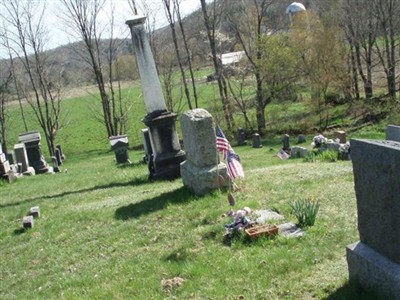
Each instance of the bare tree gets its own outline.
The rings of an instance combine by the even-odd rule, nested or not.
[[[14,60],[13,55],[8,36],[7,30],[5,30],[6,27],[4,26],[2,31],[0,34],[0,36],[2,43],[8,54],[9,60],[8,59],[12,81],[14,85],[15,94],[16,94],[19,105],[21,116],[21,118],[23,122],[25,131],[28,132],[28,128],[25,115],[23,102],[20,85],[18,81],[16,67]],[[3,21],[4,23],[4,18]]]
[[[22,65],[30,83],[29,90],[23,90],[24,96],[33,110],[37,120],[44,133],[50,154],[54,156],[55,150],[55,140],[60,124],[61,101],[60,94],[60,90],[55,81],[49,78],[49,73],[50,69],[44,49],[48,32],[45,28],[43,18],[46,7],[44,1],[39,1],[34,3],[25,1],[4,1],[3,6],[5,9],[3,13],[8,23],[8,31],[9,49]]]
[[[12,80],[12,75],[11,70],[5,78],[0,77],[0,115],[1,137],[1,145],[3,152],[7,153],[7,112],[7,101],[8,103],[10,97],[9,86]],[[8,72],[4,72],[5,75]]]
[[[373,97],[373,86],[372,77],[374,64],[373,57],[373,47],[376,41],[378,32],[378,25],[377,20],[373,13],[373,9],[371,8],[370,1],[364,0],[354,0],[352,1],[343,1],[343,7],[342,22],[345,34],[350,46],[352,63],[354,64],[354,69],[356,69],[362,80],[364,87],[365,97],[369,98]],[[354,84],[357,84],[357,75],[353,70],[353,78]]]
[[[193,94],[195,104],[195,108],[198,108],[198,97],[197,93],[196,86],[193,69],[192,58],[191,52],[188,43],[188,39],[187,39],[185,30],[182,18],[181,19],[180,6],[180,0],[173,0],[174,2],[174,10],[175,10],[181,33],[185,52],[186,52],[186,57],[190,75],[191,79]]]
[[[163,2],[165,13],[171,30],[172,38],[179,67],[182,79],[182,82],[187,101],[190,110],[191,109],[193,108],[191,101],[190,93],[187,84],[185,70],[183,64],[183,59],[181,55],[181,51],[179,46],[178,44],[178,40],[177,33],[175,27],[175,18],[176,10],[175,1],[173,0],[173,3],[171,3],[171,0],[163,0]]]
[[[252,68],[256,84],[256,114],[258,130],[260,134],[264,134],[266,129],[265,111],[265,107],[271,102],[272,98],[268,97],[264,97],[264,93],[263,80],[260,68],[258,66],[258,62],[262,57],[262,52],[258,46],[258,41],[265,35],[270,34],[267,19],[267,12],[270,6],[274,4],[277,0],[254,0],[248,1],[242,0],[237,2],[243,14],[238,18],[235,16],[230,16],[231,23],[235,31],[236,36],[244,51],[249,63]],[[268,53],[263,54],[268,55]]]
[[[379,32],[382,42],[375,41],[375,48],[380,61],[386,75],[388,94],[392,99],[396,99],[396,47],[399,47],[399,38],[400,30],[399,32],[400,22],[399,18],[400,14],[400,4],[398,0],[374,0],[373,3],[372,8],[379,25]]]
[[[99,15],[105,10],[106,0],[94,0],[90,1],[80,0],[60,0],[66,11],[64,18],[66,22],[78,35],[82,40],[85,46],[85,53],[80,53],[81,56],[90,67],[99,91],[102,108],[102,123],[105,125],[108,137],[121,134],[125,131],[127,123],[127,114],[128,110],[125,102],[121,95],[120,84],[117,90],[114,88],[113,81],[115,77],[113,65],[117,60],[118,47],[119,45],[114,36],[114,7],[112,2],[109,12],[109,21],[107,24],[109,33],[107,46],[102,39],[106,29],[102,25],[99,19]],[[104,49],[107,54],[105,58],[103,54]]]
[[[227,4],[223,1],[215,1],[207,5],[205,0],[200,0],[204,23],[206,30],[207,36],[209,43],[213,63],[218,86],[219,93],[223,107],[224,116],[225,120],[228,130],[232,132],[234,126],[234,122],[232,113],[229,101],[227,84],[222,71],[222,65],[220,59],[217,54],[217,43],[216,34],[223,12],[224,5]]]

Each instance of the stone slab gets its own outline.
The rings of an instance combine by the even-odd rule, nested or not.
[[[279,234],[286,237],[291,238],[301,237],[305,235],[305,232],[295,224],[293,223],[284,223],[278,225],[279,230]]]
[[[21,143],[27,143],[37,141],[39,142],[41,140],[41,136],[39,132],[35,131],[31,131],[33,132],[28,132],[20,134],[18,138],[18,142]]]
[[[264,224],[272,220],[283,220],[284,218],[283,216],[274,211],[270,210],[255,210],[253,213],[254,216],[259,216],[254,221],[260,224]]]
[[[25,144],[21,143],[17,144],[15,144],[14,147],[15,158],[16,162],[21,164],[21,173],[25,172],[29,166],[29,163],[27,154],[25,146]]]
[[[388,125],[386,129],[386,140],[388,140],[400,142],[400,126],[392,125]]]
[[[400,265],[388,259],[376,251],[361,242],[356,242],[346,247],[346,252],[349,275],[349,283],[357,285],[367,290],[372,290],[382,297],[382,299],[400,299]]]
[[[297,146],[293,146],[291,149],[291,157],[296,158],[300,158],[305,157],[308,153],[308,149],[304,148],[306,147]]]
[[[225,164],[221,163],[216,166],[203,167],[203,168],[198,167],[189,161],[187,160],[181,163],[181,168],[180,170],[183,184],[193,190],[195,194],[201,196],[206,194],[216,189],[228,187],[232,184],[227,174],[227,169]]]
[[[372,248],[396,263],[400,263],[400,236],[399,232],[400,224],[400,203],[399,199],[400,191],[400,143],[391,141],[365,140],[351,139],[351,155],[352,157],[355,189],[357,201],[358,221],[358,228],[361,242]]]

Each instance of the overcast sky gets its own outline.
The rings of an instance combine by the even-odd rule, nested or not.
[[[46,49],[51,49],[79,40],[75,33],[65,25],[65,21],[62,20],[62,6],[59,0],[47,0],[47,5],[45,19],[46,24],[49,31],[49,36]],[[109,3],[114,2],[115,8],[115,35],[119,37],[129,37],[129,32],[128,27],[125,23],[126,20],[132,19],[133,14],[127,0],[105,0]],[[151,14],[155,16],[156,24],[157,28],[167,25],[167,23],[163,7],[162,0],[140,0],[136,2],[144,1],[151,9]],[[182,16],[185,16],[200,8],[200,0],[181,0],[180,10]],[[107,23],[109,16],[110,7],[101,13],[101,20]],[[4,48],[0,45],[0,58],[7,57],[7,53]],[[0,9],[4,12],[4,8],[0,5]],[[34,2],[36,0],[25,0]],[[10,2],[14,0],[6,0]],[[210,2],[213,0],[209,0],[206,2]]]

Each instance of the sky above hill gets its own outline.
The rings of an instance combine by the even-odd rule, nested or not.
[[[45,13],[44,19],[48,33],[48,37],[46,45],[46,50],[51,49],[73,42],[80,41],[80,37],[68,27],[61,4],[59,0],[47,0]],[[129,31],[125,21],[133,18],[133,12],[129,5],[127,0],[106,0],[107,4],[107,8],[102,11],[100,15],[101,23],[106,24],[109,22],[112,2],[115,8],[115,17],[114,36],[121,38],[129,37]],[[168,24],[165,15],[162,0],[139,0],[138,3],[142,2],[146,4],[147,8],[143,10],[143,5],[139,5],[139,14],[145,15],[149,15],[149,22],[156,28],[162,27]],[[200,8],[200,0],[180,0],[180,10],[182,16],[186,16],[191,13]],[[6,49],[0,44],[0,58],[4,58],[8,56]],[[0,1],[0,11],[3,15],[7,14],[3,6],[2,8]],[[6,28],[10,26],[6,26],[3,19],[0,25]],[[102,37],[107,38],[108,32],[105,31]],[[212,0],[206,1],[211,2]],[[35,2],[40,2],[33,0]]]

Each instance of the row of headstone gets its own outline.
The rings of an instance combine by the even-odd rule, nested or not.
[[[237,140],[237,144],[238,146],[247,145],[246,136],[244,129],[239,127],[237,130],[237,134],[236,136]],[[262,147],[261,138],[259,134],[257,133],[253,133],[252,138],[252,147],[255,148],[260,148]]]
[[[339,153],[342,160],[349,160],[349,146],[346,140],[346,135],[345,131],[335,131],[335,140],[331,140],[325,139],[322,135],[318,136],[324,139],[323,147],[317,143],[314,143],[314,147],[315,147],[322,151],[327,150],[334,151]],[[304,157],[308,154],[308,149],[304,147],[299,146],[295,146],[291,147],[290,142],[290,136],[286,133],[282,138],[282,151],[295,158]],[[298,135],[297,140],[297,144],[300,144],[306,142],[306,139],[304,135]]]
[[[62,151],[61,145],[56,146],[55,154],[52,158],[53,165],[51,168],[45,160],[41,150],[41,139],[40,132],[35,131],[20,134],[18,138],[18,143],[14,145],[13,151],[6,154],[1,150],[0,153],[0,175],[7,178],[10,182],[20,175],[33,175],[43,173],[51,173],[60,171],[59,167],[65,159],[65,156]]]

